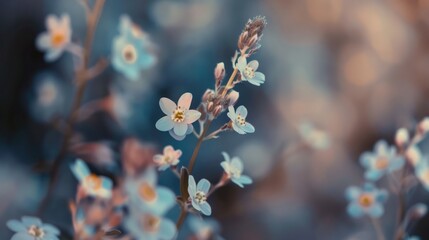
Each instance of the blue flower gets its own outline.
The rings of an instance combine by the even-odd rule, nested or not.
[[[242,106],[239,106],[236,111],[235,111],[233,106],[229,106],[227,115],[230,119],[231,121],[232,127],[237,133],[242,134],[251,133],[255,132],[255,129],[253,125],[245,121],[248,113],[246,107]]]
[[[9,220],[6,224],[8,228],[16,233],[12,236],[11,240],[58,240],[59,238],[60,232],[55,226],[48,224],[43,223],[39,218],[33,217],[25,216],[21,218],[21,221],[15,220]]]
[[[44,32],[39,35],[36,40],[36,45],[39,50],[46,52],[45,57],[45,61],[53,61],[59,58],[64,51],[70,43],[72,31],[70,25],[70,18],[68,14],[64,14],[59,18],[53,15],[48,15],[46,19],[46,24],[47,32]]]
[[[75,176],[79,181],[81,186],[87,194],[95,197],[106,198],[110,198],[112,194],[112,188],[113,184],[111,179],[103,176],[99,176],[92,174],[87,166],[83,160],[77,159],[74,164],[70,165],[71,170]]]
[[[375,144],[374,152],[366,152],[361,155],[360,160],[361,165],[366,168],[365,177],[367,179],[373,181],[380,179],[385,173],[389,173],[395,171],[399,169],[404,165],[405,161],[402,157],[398,155],[394,146],[389,147],[389,145],[385,141],[381,140]]]
[[[405,240],[420,240],[420,238],[415,236],[408,236],[410,237],[406,237]]]
[[[356,218],[361,217],[364,215],[367,215],[373,218],[377,218],[383,215],[384,211],[383,203],[387,200],[388,194],[387,190],[381,189],[377,189],[374,185],[370,183],[366,183],[362,188],[352,186],[346,189],[346,197],[349,202],[347,209],[349,215]]]
[[[192,133],[193,129],[192,123],[196,121],[200,118],[201,114],[198,110],[189,110],[191,104],[192,98],[192,93],[185,93],[179,98],[177,106],[172,100],[162,97],[159,102],[160,107],[163,113],[167,115],[163,117],[156,122],[156,128],[161,131],[169,131],[170,135],[177,140],[183,140],[187,134]]]
[[[136,209],[130,208],[130,216],[125,219],[125,226],[129,232],[135,239],[142,240],[170,240],[174,238],[176,234],[176,227],[174,223],[170,220],[162,216],[147,212]]]
[[[252,84],[258,86],[259,86],[265,82],[265,76],[264,74],[260,72],[256,72],[259,66],[258,60],[254,60],[248,63],[247,62],[246,58],[242,56],[238,58],[237,63],[235,67],[240,71],[242,81],[247,81]]]
[[[328,134],[326,132],[315,127],[312,123],[308,122],[303,122],[299,125],[298,130],[300,135],[303,140],[307,144],[311,147],[315,149],[322,150],[328,148],[330,144],[330,138]]]
[[[132,22],[128,16],[121,16],[119,28],[120,34],[113,41],[113,48],[112,52],[113,56],[112,62],[114,69],[122,73],[131,80],[137,80],[142,70],[146,70],[154,65],[156,60],[155,56],[148,50],[151,44],[147,35],[136,25]]]
[[[222,152],[225,161],[221,162],[221,165],[230,180],[239,186],[243,188],[244,186],[242,185],[250,184],[252,183],[252,179],[246,175],[242,175],[243,168],[243,164],[240,158],[238,157],[233,157],[232,160],[231,160],[229,155],[225,152]]]
[[[176,150],[171,146],[169,145],[163,148],[163,154],[158,154],[153,157],[154,161],[158,166],[159,171],[163,171],[172,166],[176,166],[180,161],[179,159],[182,154],[182,150]]]
[[[220,225],[216,220],[209,218],[202,219],[202,218],[191,216],[189,219],[189,225],[192,232],[194,233],[197,240],[207,240],[212,239],[217,240],[224,239],[219,236],[220,229]]]
[[[189,194],[191,199],[192,205],[197,211],[199,211],[205,215],[210,216],[212,211],[210,206],[207,202],[208,193],[210,189],[211,184],[210,183],[207,179],[201,179],[197,185],[193,176],[189,176],[188,183],[188,192]]]
[[[163,215],[168,211],[175,205],[176,201],[176,197],[174,193],[169,189],[161,186],[157,186],[157,173],[155,169],[151,167],[146,170],[139,178],[135,179],[130,178],[126,180],[126,190],[129,195],[132,202],[134,204],[144,211],[157,215]]]

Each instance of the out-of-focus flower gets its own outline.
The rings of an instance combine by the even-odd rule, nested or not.
[[[242,55],[246,54],[250,55],[254,53],[261,47],[260,43],[263,33],[263,31],[267,23],[265,17],[258,16],[256,17],[248,20],[243,31],[242,32],[239,37],[238,43],[238,47]]]
[[[383,215],[384,211],[383,203],[387,200],[388,194],[387,190],[381,189],[377,189],[372,183],[367,183],[361,188],[353,186],[346,189],[346,198],[350,201],[348,206],[347,211],[349,215],[356,218],[361,217],[364,215],[367,215],[373,218],[377,218]]]
[[[159,104],[161,109],[166,116],[163,117],[156,122],[156,128],[161,131],[169,131],[170,135],[177,140],[183,140],[187,134],[192,133],[193,128],[192,123],[196,121],[200,118],[201,114],[199,111],[189,109],[191,104],[192,98],[192,93],[185,93],[179,98],[177,106],[173,101],[169,99],[164,97],[160,99]]]
[[[420,240],[420,238],[415,236],[409,236],[411,237],[406,237],[405,240]]]
[[[429,162],[428,158],[424,157],[416,166],[415,169],[415,173],[417,177],[425,188],[425,189],[429,191]]]
[[[155,56],[149,52],[150,44],[151,46],[148,35],[141,30],[137,25],[132,22],[128,16],[121,16],[119,27],[120,35],[113,40],[113,48],[112,52],[113,56],[112,63],[114,68],[131,80],[137,80],[142,70],[146,70],[154,65],[156,60]]]
[[[153,145],[140,142],[137,138],[129,138],[124,141],[123,146],[121,151],[122,155],[122,160],[123,168],[128,176],[137,176],[141,173],[149,166],[153,164],[153,157],[156,153],[156,149]]]
[[[176,234],[176,227],[174,223],[170,220],[159,215],[154,214],[138,210],[139,209],[131,209],[129,217],[125,221],[125,226],[129,232],[135,239],[142,240],[169,240],[173,239]]]
[[[325,131],[318,129],[312,124],[308,122],[304,122],[299,125],[298,130],[301,137],[306,144],[315,149],[323,150],[324,149],[328,148],[330,144],[330,138],[328,134]]]
[[[11,240],[59,240],[60,231],[54,226],[50,224],[46,224],[42,222],[39,218],[33,217],[25,216],[21,218],[21,221],[15,220],[10,220],[6,223],[8,228],[16,233],[12,236]]]
[[[182,154],[182,150],[176,150],[171,146],[169,145],[163,148],[163,154],[158,154],[154,156],[154,161],[158,166],[161,171],[165,170],[170,167],[172,166],[176,166],[179,162],[179,158],[180,158]]]
[[[210,183],[207,179],[201,179],[197,185],[193,176],[189,176],[188,183],[188,192],[189,194],[191,199],[192,205],[197,211],[199,211],[205,215],[210,216],[212,211],[210,206],[207,201],[208,193],[210,189],[211,184]]]
[[[162,215],[164,214],[173,207],[176,201],[176,198],[173,192],[169,189],[161,186],[157,186],[157,172],[153,167],[149,167],[138,179],[130,179],[132,178],[126,180],[126,190],[132,201],[142,209],[143,211],[158,215]]]
[[[361,165],[366,168],[365,177],[366,179],[374,181],[380,179],[385,173],[389,173],[397,170],[403,167],[405,161],[402,156],[398,155],[394,146],[389,146],[384,140],[380,140],[375,144],[373,152],[366,152],[361,155],[360,160]]]
[[[263,73],[255,71],[259,68],[259,64],[257,60],[253,60],[248,63],[247,64],[247,59],[242,56],[238,58],[237,63],[235,67],[240,71],[242,81],[247,81],[252,84],[254,85],[259,86],[265,82],[265,76]]]
[[[229,106],[227,115],[231,120],[232,127],[237,133],[242,134],[251,133],[255,132],[255,129],[253,125],[247,122],[246,123],[246,119],[248,112],[245,106],[240,106],[235,110],[233,106]]]
[[[429,130],[429,117],[425,117],[424,119],[420,121],[418,125],[418,129],[424,134],[426,134]]]
[[[45,57],[45,61],[53,61],[59,58],[66,48],[70,43],[72,31],[70,25],[70,18],[68,14],[64,14],[59,18],[53,15],[48,15],[46,19],[46,24],[47,32],[44,32],[39,35],[36,40],[36,44],[39,50],[46,52]]]
[[[237,101],[239,97],[239,92],[234,90],[230,90],[225,97],[222,93],[225,88],[219,87],[215,91],[211,89],[207,89],[202,98],[202,103],[198,109],[202,114],[201,121],[205,120],[207,115],[209,120],[213,120],[217,117],[230,106],[233,106]]]
[[[108,143],[102,142],[93,142],[91,143],[78,143],[70,147],[70,151],[80,157],[85,159],[88,162],[101,166],[105,166],[110,167],[115,165],[114,156],[114,151],[110,148]]]
[[[405,153],[406,158],[415,168],[422,160],[422,154],[420,150],[417,145],[413,145],[409,147],[408,147]]]
[[[191,230],[194,234],[195,240],[208,240],[212,239],[217,240],[223,239],[219,236],[220,229],[220,224],[215,220],[210,218],[206,218],[204,219],[193,216],[189,218],[189,225]]]
[[[413,220],[418,220],[426,215],[428,211],[428,207],[424,204],[422,203],[418,203],[414,205],[407,211],[407,216],[406,216],[408,221]]]
[[[408,130],[405,128],[402,128],[398,129],[395,135],[395,143],[398,145],[396,146],[402,147],[406,146],[409,142],[410,139]]]
[[[108,178],[103,176],[99,176],[92,174],[87,166],[83,160],[77,159],[74,164],[70,165],[71,170],[75,176],[79,181],[81,186],[84,190],[86,194],[97,197],[104,198],[110,198],[112,194],[112,188],[113,182]]]
[[[246,175],[242,175],[243,169],[243,164],[240,158],[238,157],[233,157],[231,160],[230,157],[226,152],[222,152],[223,158],[224,156],[225,161],[221,162],[221,165],[230,180],[239,186],[243,188],[244,187],[243,185],[251,184],[252,183],[252,179]]]

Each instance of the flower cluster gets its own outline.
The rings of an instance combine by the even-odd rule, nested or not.
[[[386,175],[391,179],[390,191],[391,191],[399,196],[398,202],[403,202],[407,193],[417,182],[409,179],[417,178],[424,187],[429,191],[429,160],[423,156],[418,146],[427,134],[429,130],[429,118],[424,118],[418,125],[412,138],[408,130],[404,128],[398,129],[395,136],[395,146],[390,146],[386,141],[381,140],[376,143],[372,152],[364,152],[359,159],[360,163],[365,169],[364,177],[367,181],[362,188],[352,186],[346,189],[346,197],[349,202],[347,209],[349,215],[357,218],[366,215],[373,219],[380,218],[384,212],[383,204],[387,201],[388,191],[385,189],[378,189],[374,184]],[[408,209],[407,214],[400,215],[396,235],[397,239],[417,239],[407,235],[407,227],[410,221],[417,220],[424,216],[427,211],[426,205],[419,203]],[[400,212],[405,212],[404,205],[400,204],[398,210]]]

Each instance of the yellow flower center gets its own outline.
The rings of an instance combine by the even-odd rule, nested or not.
[[[207,197],[205,193],[201,191],[197,191],[195,197],[195,199],[198,204],[202,204],[202,203],[206,202],[207,198]]]
[[[159,229],[161,220],[159,217],[152,215],[144,215],[142,219],[142,225],[145,231],[150,232],[157,232]]]
[[[241,125],[242,126],[244,126],[246,122],[246,120],[247,119],[243,118],[239,113],[236,118],[237,123]]]
[[[367,207],[371,206],[374,202],[374,198],[373,195],[366,193],[364,193],[360,195],[359,200],[359,204],[363,207]]]
[[[65,40],[65,36],[64,34],[60,32],[56,32],[51,35],[51,42],[54,47],[59,47],[63,44]]]
[[[94,174],[90,174],[90,175],[86,177],[85,182],[88,187],[95,190],[101,189],[102,185],[102,179],[98,176]]]
[[[137,51],[135,47],[131,44],[128,44],[123,48],[122,53],[123,57],[126,63],[127,62],[129,64],[135,63],[137,59]]]
[[[157,196],[156,191],[152,186],[145,182],[144,184],[143,182],[139,188],[139,193],[143,200],[147,201],[148,202],[152,202],[156,200]]]
[[[375,167],[378,169],[384,169],[388,167],[389,163],[389,162],[388,158],[384,157],[380,157],[376,160],[375,165]]]
[[[252,68],[248,66],[246,66],[244,70],[244,74],[246,78],[253,78],[255,75],[255,70]]]
[[[38,228],[40,227],[33,225],[28,228],[28,234],[37,238],[42,238],[45,234],[42,228]]]
[[[178,107],[174,110],[172,115],[171,117],[174,122],[180,123],[184,121],[185,119],[185,111],[181,109],[180,105],[179,107]]]

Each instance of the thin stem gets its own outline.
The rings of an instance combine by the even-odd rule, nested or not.
[[[398,192],[398,206],[397,225],[397,229],[395,239],[399,240],[403,238],[404,232],[402,226],[402,222],[404,221],[405,215],[405,194],[404,192],[405,178],[407,174],[407,165],[405,165],[402,170],[400,184]]]
[[[181,211],[178,219],[176,223],[177,235],[179,231],[179,230],[183,224],[185,219],[187,215],[187,211],[186,211],[185,207],[182,206],[181,209]]]
[[[212,122],[211,120],[208,120],[205,125],[202,133],[198,139],[197,143],[190,160],[189,162],[188,171],[189,169],[189,174],[191,175],[194,165],[200,149],[201,145],[210,126]]]
[[[221,98],[225,97],[226,94],[229,89],[230,85],[232,85],[233,82],[237,73],[238,73],[238,69],[236,68],[234,68],[234,70],[229,79],[223,91],[221,96],[223,97]]]
[[[374,218],[371,218],[371,222],[374,227],[377,237],[378,240],[384,240],[386,239],[383,232],[381,225],[378,219]]]
[[[73,129],[72,127],[75,123],[78,117],[78,110],[81,104],[86,86],[85,72],[88,67],[92,46],[95,30],[105,2],[105,0],[97,0],[95,3],[94,8],[88,16],[88,24],[86,37],[85,44],[83,50],[83,62],[82,67],[76,74],[76,78],[77,90],[74,98],[70,115],[67,122],[70,127],[65,130],[64,139],[61,145],[59,152],[57,156],[54,160],[50,174],[50,179],[47,192],[42,200],[38,210],[38,214],[40,215],[46,207],[49,200],[56,186],[57,181],[59,176],[59,171],[60,167],[66,156],[69,145],[73,135]]]

